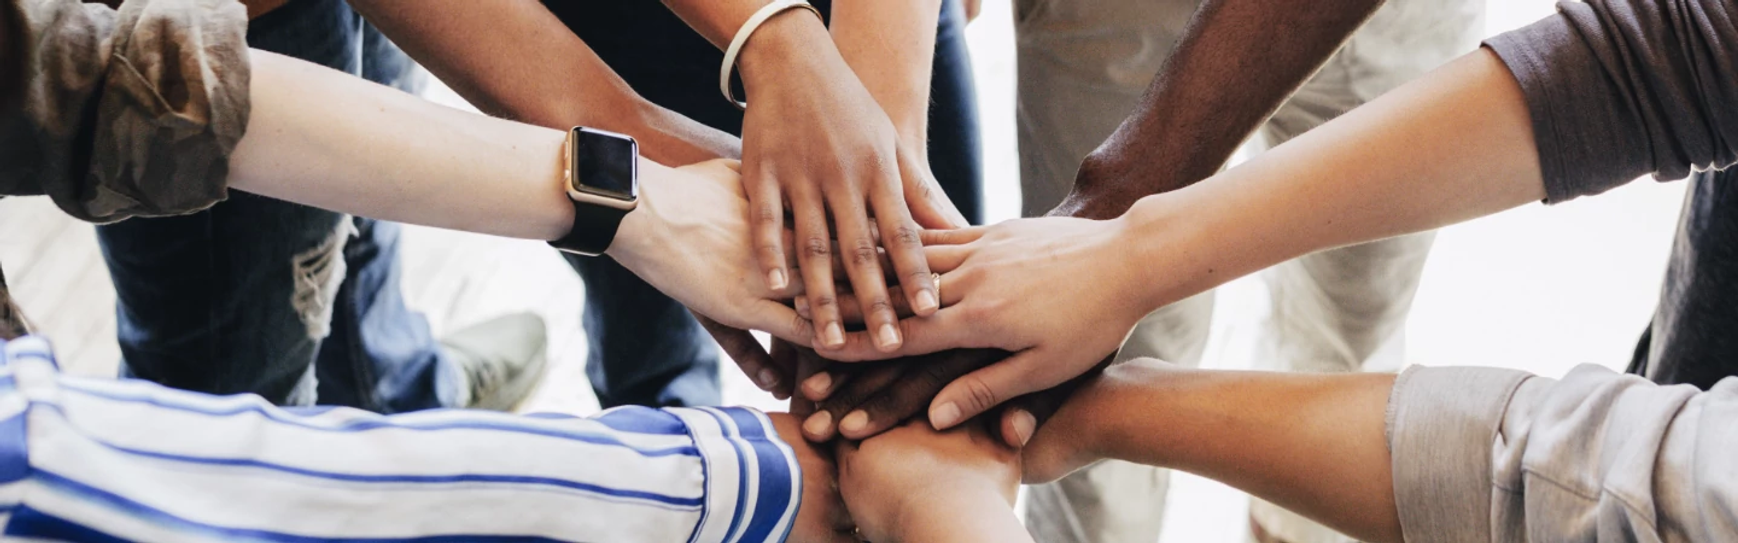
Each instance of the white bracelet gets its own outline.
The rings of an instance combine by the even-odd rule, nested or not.
[[[730,84],[737,57],[748,38],[768,19],[786,10],[796,8],[806,9],[821,18],[821,13],[806,0],[775,0],[755,12],[737,32],[726,50],[720,72],[720,90],[725,98],[740,109],[746,109],[746,103],[738,100],[734,97]]]

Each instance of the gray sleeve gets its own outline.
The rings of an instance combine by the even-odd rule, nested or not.
[[[1728,0],[1593,0],[1559,3],[1559,13],[1527,27],[1492,38],[1485,43],[1509,67],[1526,95],[1549,203],[1602,192],[1648,173],[1661,180],[1681,179],[1695,169],[1719,169],[1738,162],[1738,15]]]
[[[229,155],[247,127],[250,71],[245,34],[247,23],[245,6],[233,0],[127,0],[118,11],[99,4],[32,0],[20,2],[30,45],[28,84],[22,110],[0,118],[0,195],[47,194],[65,212],[85,221],[112,222],[133,216],[182,214],[205,208],[226,197]]]
[[[1738,465],[1738,378],[1727,379],[1706,393],[1687,385],[1666,387],[1596,366],[1580,366],[1559,381],[1498,369],[1428,368],[1408,370],[1397,382],[1391,397],[1389,427],[1397,505],[1406,541],[1595,541],[1636,539],[1633,534],[1653,534],[1665,542],[1732,540],[1738,530]]]

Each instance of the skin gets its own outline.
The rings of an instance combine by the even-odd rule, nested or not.
[[[1188,186],[1217,172],[1242,142],[1337,51],[1383,2],[1379,0],[1321,0],[1307,3],[1278,0],[1209,0],[1202,3],[1134,111],[1111,137],[1081,163],[1072,193],[1047,215],[1109,220],[1121,215],[1139,198]],[[871,435],[925,409],[938,389],[928,379],[887,381],[883,391],[860,391],[846,400],[811,396],[812,400],[827,400],[830,423],[849,416],[839,412],[859,404]],[[959,364],[923,372],[927,376],[959,377]],[[822,379],[847,380],[852,371],[840,369]],[[964,5],[969,17],[976,14],[980,3],[969,0]],[[909,364],[895,362],[882,365],[901,367]]]
[[[1116,349],[1124,334],[1145,313],[1241,276],[1311,252],[1441,227],[1542,199],[1544,190],[1529,116],[1520,86],[1493,53],[1482,49],[1208,181],[1141,200],[1125,216],[1107,221],[1061,218],[1032,219],[929,235],[931,267],[943,271],[944,309],[929,318],[904,320],[907,342],[895,355],[914,355],[961,347],[1004,349],[1016,356],[956,380],[938,395],[930,408],[930,421],[942,429],[1015,397],[1054,386],[1085,372]],[[886,358],[886,353],[862,350],[828,355],[842,360]]]
[[[781,14],[756,31],[742,55],[740,73],[766,107],[750,109],[744,126],[750,148],[734,138],[646,101],[607,67],[588,46],[538,3],[519,0],[358,0],[353,5],[425,66],[486,113],[555,128],[588,125],[636,136],[646,156],[665,163],[688,163],[715,158],[744,158],[756,216],[755,243],[769,290],[786,290],[804,281],[826,287],[807,298],[835,309],[839,299],[831,294],[832,277],[848,277],[875,294],[851,309],[872,314],[885,333],[877,339],[887,346],[899,342],[889,300],[918,306],[926,315],[937,307],[915,234],[911,226],[964,226],[964,220],[937,188],[925,155],[930,62],[939,0],[836,1],[832,36],[805,12]],[[806,247],[811,264],[838,250],[812,241],[833,239],[824,217],[866,202],[885,219],[871,223],[862,213],[845,213],[848,247],[862,249],[861,234],[903,236],[905,249],[891,251],[897,260],[882,263],[860,259],[832,274],[825,268],[798,276],[788,255],[794,247]],[[780,367],[748,332],[696,315],[757,386],[785,397],[794,385],[789,368]],[[694,1],[670,0],[668,6],[721,48],[765,0]],[[811,243],[794,245],[784,220],[783,195],[797,195],[791,216],[802,218],[798,230]],[[868,287],[877,265],[907,273],[900,289],[891,292],[879,281]],[[804,105],[827,115],[774,115]],[[909,195],[917,199],[904,219],[894,211]]]
[[[1012,512],[1020,475],[1020,453],[1004,445],[977,424],[939,433],[923,423],[914,421],[859,444],[844,442],[838,448],[839,478],[842,496],[866,540],[899,542],[1032,541],[1030,536]]]
[[[874,95],[857,76],[927,74],[927,68],[880,69],[859,59],[858,66],[868,66],[867,74],[856,74],[839,48],[816,45],[833,42],[822,22],[805,10],[786,10],[765,21],[744,44],[736,63],[750,104],[744,116],[744,183],[752,205],[755,228],[753,248],[770,287],[785,284],[794,275],[784,257],[783,232],[787,202],[794,227],[798,270],[805,284],[818,335],[814,348],[826,351],[844,347],[845,335],[831,263],[836,238],[846,275],[866,317],[868,345],[886,352],[902,343],[880,260],[878,246],[888,253],[909,303],[920,314],[931,314],[939,305],[917,234],[922,227],[952,227],[933,200],[910,198],[898,157],[900,130],[881,105],[912,102],[911,83],[876,85],[884,96]],[[749,17],[768,2],[761,0],[666,0],[666,4],[702,35],[720,48],[726,47]],[[916,2],[865,2],[860,6],[844,6],[846,20],[903,21],[895,16],[880,19],[872,9],[898,9]],[[905,50],[887,55],[896,61],[930,56],[934,46],[919,52],[907,40]],[[905,107],[928,109],[926,105],[896,107],[893,113],[909,119]],[[876,34],[841,30],[843,38]],[[903,27],[878,28],[876,32],[895,31]],[[925,31],[933,34],[933,19]]]
[[[544,241],[561,237],[572,223],[573,209],[563,191],[560,152],[565,135],[559,131],[467,113],[439,106],[345,74],[279,55],[253,51],[252,111],[248,129],[229,161],[232,188],[337,211],[381,219]],[[627,215],[608,254],[689,307],[731,327],[763,329],[795,342],[808,342],[812,328],[788,306],[774,301],[801,294],[797,288],[773,292],[757,279],[753,258],[740,248],[748,245],[747,203],[730,163],[714,162],[674,170],[643,158],[640,164],[642,195],[638,208]]]
[[[1385,411],[1394,376],[1383,374],[1317,375],[1187,369],[1147,358],[1111,367],[1081,388],[1022,449],[1024,482],[1033,484],[1052,481],[1105,458],[1184,470],[1220,481],[1297,512],[1363,541],[1401,541],[1401,530],[1393,494],[1392,470],[1385,434]]]

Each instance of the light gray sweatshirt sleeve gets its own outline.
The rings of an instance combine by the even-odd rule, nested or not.
[[[1413,368],[1400,375],[1391,394],[1388,418],[1396,501],[1405,539],[1410,542],[1493,541],[1738,541],[1738,378],[1728,378],[1706,393],[1688,385],[1666,387],[1596,366],[1580,366],[1558,381],[1509,370],[1478,368]]]
[[[1559,2],[1559,13],[1529,26],[1488,40],[1485,45],[1496,52],[1514,75],[1526,95],[1549,203],[1602,192],[1649,173],[1661,180],[1681,179],[1695,169],[1721,169],[1738,162],[1738,5],[1730,0],[1589,0],[1585,2]]]

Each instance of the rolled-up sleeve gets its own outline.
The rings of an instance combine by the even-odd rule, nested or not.
[[[249,106],[249,74],[245,7],[234,0],[128,0],[116,11],[102,5],[58,0],[21,0],[32,50],[24,109],[0,125],[0,195],[47,194],[67,213],[90,222],[112,222],[130,217],[182,214],[203,209],[225,198],[229,156],[246,129]]]
[[[1729,540],[1738,530],[1738,435],[1738,378],[1727,379],[1706,393],[1687,385],[1662,387],[1635,376],[1619,374],[1598,366],[1581,366],[1559,381],[1499,369],[1425,368],[1408,370],[1397,382],[1390,398],[1389,427],[1396,500],[1406,541],[1605,541],[1609,540],[1694,541]]]
[[[1527,97],[1549,203],[1602,192],[1649,173],[1661,180],[1681,179],[1695,169],[1720,169],[1738,162],[1738,8],[1724,1],[1591,0],[1559,3],[1559,13],[1530,26],[1489,39],[1486,43],[1510,69]]]

